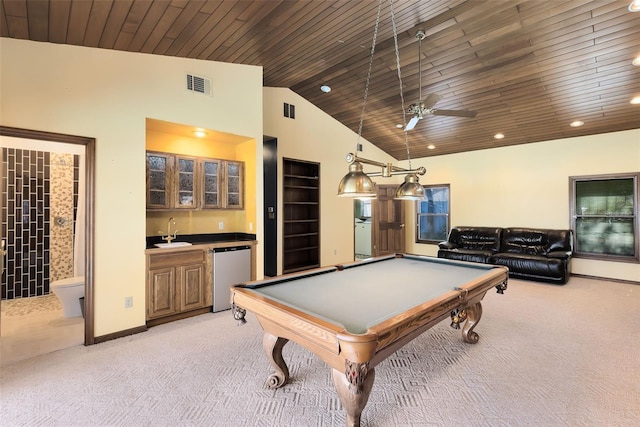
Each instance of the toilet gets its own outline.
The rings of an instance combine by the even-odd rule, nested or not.
[[[85,278],[82,276],[75,276],[51,282],[50,287],[51,291],[58,297],[62,305],[65,317],[75,317],[82,316],[82,311],[79,299],[84,297],[85,290],[84,285]]]

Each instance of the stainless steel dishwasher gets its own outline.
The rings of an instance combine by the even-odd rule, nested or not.
[[[213,312],[231,309],[230,298],[230,287],[233,285],[247,282],[251,280],[251,248],[248,244],[239,246],[213,249]]]

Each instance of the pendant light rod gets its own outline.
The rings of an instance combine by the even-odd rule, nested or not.
[[[388,177],[394,175],[399,175],[413,173],[420,175],[426,175],[426,168],[422,167],[415,169],[407,169],[396,166],[390,163],[385,163],[367,159],[362,157],[359,157],[352,153],[348,153],[346,157],[346,161],[350,164],[357,162],[364,164],[381,167],[383,170],[380,172],[367,173],[368,176],[381,176]]]
[[[418,39],[419,43],[418,53],[419,65],[419,98],[421,101],[422,97],[422,69],[421,65],[422,61],[422,41],[426,36],[424,30],[418,30],[416,34],[416,38]]]

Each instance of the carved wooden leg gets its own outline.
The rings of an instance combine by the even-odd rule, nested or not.
[[[287,339],[277,337],[265,332],[263,338],[263,348],[267,355],[269,361],[276,372],[268,377],[267,382],[267,386],[273,389],[281,387],[289,380],[289,370],[282,356],[282,350],[284,346],[288,341]]]
[[[462,330],[463,338],[465,342],[474,344],[479,341],[479,335],[475,332],[473,330],[479,321],[482,315],[482,306],[480,302],[466,308],[467,319]]]
[[[332,377],[339,399],[347,414],[346,423],[346,427],[360,427],[360,422],[361,414],[368,400],[375,378],[375,372],[372,367],[364,372],[364,377],[360,377],[357,386],[347,378],[348,373],[342,372],[332,368]]]

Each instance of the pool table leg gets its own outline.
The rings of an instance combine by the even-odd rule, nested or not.
[[[480,302],[478,302],[466,308],[467,318],[462,330],[463,339],[465,342],[474,344],[479,341],[479,335],[475,332],[473,330],[479,321],[482,315],[482,306]]]
[[[267,387],[274,389],[279,388],[286,384],[289,378],[289,370],[282,356],[282,350],[284,346],[289,340],[275,336],[265,332],[263,338],[263,348],[267,355],[268,360],[276,372],[269,376],[267,380]]]
[[[360,422],[361,414],[367,403],[375,378],[375,372],[373,368],[368,368],[364,365],[365,372],[361,382],[355,385],[347,378],[348,373],[332,368],[332,375],[333,382],[342,405],[347,414],[346,421],[346,427],[360,427]]]

